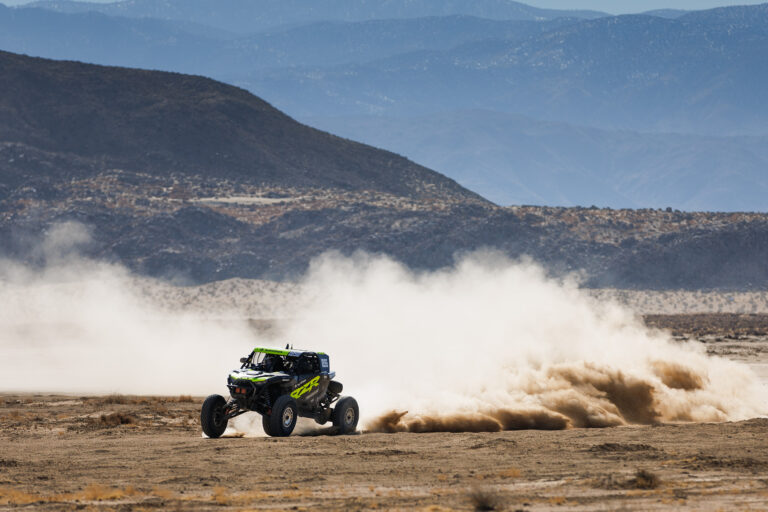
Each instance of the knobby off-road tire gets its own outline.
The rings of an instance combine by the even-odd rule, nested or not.
[[[275,402],[272,407],[272,412],[268,417],[264,416],[263,418],[268,418],[266,421],[263,419],[263,426],[266,422],[265,434],[274,437],[286,437],[290,435],[294,429],[298,418],[298,410],[296,402],[293,398],[288,395],[281,395]]]
[[[209,438],[218,438],[223,434],[227,426],[228,420],[225,413],[226,400],[220,395],[215,394],[207,397],[202,405],[201,414],[201,423],[203,431]]]
[[[354,433],[358,424],[359,414],[359,408],[355,398],[349,397],[341,397],[338,401],[333,411],[332,416],[333,425],[338,429],[338,433],[343,435]]]
[[[265,434],[271,437],[274,437],[272,433],[271,434],[270,420],[270,416],[266,415],[262,415],[262,426]]]

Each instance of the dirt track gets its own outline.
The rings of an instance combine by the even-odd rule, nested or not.
[[[556,431],[513,431],[497,433],[431,434],[368,434],[340,437],[242,438],[202,439],[196,417],[201,400],[115,396],[83,398],[28,395],[3,395],[0,402],[0,509],[71,510],[247,510],[382,509],[471,510],[485,504],[500,510],[645,510],[668,509],[715,510],[768,510],[768,419],[722,424],[671,425]]]

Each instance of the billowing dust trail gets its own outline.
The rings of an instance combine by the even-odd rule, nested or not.
[[[177,307],[159,308],[131,284],[136,278],[120,266],[80,260],[71,250],[35,270],[9,262],[0,266],[0,390],[165,394],[194,394],[225,393],[225,376],[253,346],[292,343],[295,347],[326,351],[346,393],[356,397],[361,407],[362,428],[373,431],[489,431],[529,428],[603,427],[630,423],[649,424],[668,421],[718,421],[750,418],[768,413],[766,388],[745,365],[707,356],[700,345],[673,342],[665,333],[647,330],[636,315],[614,303],[597,301],[579,288],[575,281],[549,278],[536,263],[511,261],[494,253],[469,254],[449,269],[418,274],[387,258],[360,254],[350,257],[328,254],[314,261],[289,304],[278,304],[272,309],[284,312],[277,340],[262,339],[247,327],[247,319],[219,321]],[[87,238],[75,225],[52,231],[58,241]],[[55,254],[56,240],[46,240],[44,250]]]
[[[512,262],[498,255],[478,253],[465,258],[449,270],[417,274],[390,260],[361,255],[351,258],[328,256],[315,262],[304,281],[303,303],[295,312],[286,336],[300,346],[316,346],[328,350],[347,392],[359,397],[367,431],[391,432],[490,431],[521,429],[562,429],[572,427],[598,427],[678,421],[725,421],[765,415],[768,411],[766,388],[745,365],[707,356],[699,344],[675,342],[664,332],[648,330],[636,315],[614,303],[597,301],[581,290],[574,281],[548,279],[541,268],[531,262]]]

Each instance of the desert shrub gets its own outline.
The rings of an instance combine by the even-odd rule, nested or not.
[[[475,489],[468,495],[475,511],[493,511],[502,509],[502,504],[500,496],[496,492],[480,489]]]
[[[599,479],[595,482],[597,487],[609,489],[642,489],[644,490],[657,488],[661,482],[660,478],[656,474],[644,469],[638,469],[632,477],[628,479],[621,478],[614,475],[609,475]]]
[[[101,399],[100,402],[104,404],[116,404],[120,405],[129,403],[129,399],[125,396],[120,394],[111,394]]]
[[[113,500],[122,498],[126,495],[122,490],[108,487],[97,484],[92,484],[84,489],[82,496],[85,500],[99,501],[104,500]]]
[[[102,414],[97,420],[93,420],[92,423],[99,427],[115,427],[121,425],[136,423],[136,419],[130,415],[118,412],[107,414]]]
[[[649,471],[643,469],[639,469],[632,478],[627,481],[627,486],[636,489],[654,489],[658,487],[660,483],[659,477],[655,474]]]

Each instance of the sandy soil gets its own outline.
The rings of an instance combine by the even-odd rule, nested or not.
[[[282,439],[259,437],[202,439],[197,419],[201,398],[39,396],[35,395],[3,395],[0,422],[0,509],[71,510],[313,510],[317,509],[346,510],[392,509],[457,510],[768,510],[768,419],[718,424],[680,424],[557,431],[512,431],[497,433],[419,434],[366,434],[347,436],[294,436]]]
[[[216,440],[202,438],[198,420],[202,397],[140,397],[116,395],[96,397],[0,394],[0,510],[397,510],[402,509],[437,510],[764,510],[768,511],[768,419],[716,424],[669,424],[555,431],[509,431],[496,433],[362,434],[347,436],[317,435],[329,432],[315,427],[296,429],[306,434],[283,439],[231,436]],[[708,352],[745,361],[768,381],[768,337],[743,331],[760,327],[758,319],[722,316],[704,318],[658,317],[653,325],[675,330],[678,337],[695,337],[706,343]]]

